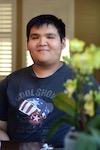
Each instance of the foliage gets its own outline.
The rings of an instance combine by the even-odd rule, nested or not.
[[[55,106],[57,107],[66,113],[70,115],[70,117],[69,118],[65,118],[61,119],[61,117],[57,123],[56,121],[56,129],[63,121],[65,122],[75,126],[77,131],[82,131],[79,134],[77,141],[77,150],[97,150],[98,144],[100,147],[100,117],[99,113],[97,116],[97,109],[99,105],[100,101],[100,87],[96,88],[95,88],[93,80],[91,79],[91,75],[93,75],[95,69],[100,69],[100,48],[93,44],[91,44],[88,46],[85,45],[85,42],[75,38],[70,41],[70,44],[71,58],[64,57],[64,60],[67,65],[69,64],[72,68],[75,75],[75,78],[71,80],[72,79],[69,79],[64,83],[65,91],[59,93],[55,96],[54,101]],[[92,90],[90,90],[86,93],[84,93],[84,87],[86,83],[90,88]],[[54,124],[53,129],[55,129],[55,125]],[[51,134],[52,136],[52,131]]]

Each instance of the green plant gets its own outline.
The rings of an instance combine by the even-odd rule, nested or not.
[[[100,117],[99,113],[97,116],[97,111],[100,101],[100,87],[96,88],[92,79],[92,73],[93,75],[95,69],[100,69],[100,48],[93,44],[91,44],[88,46],[85,45],[85,42],[75,38],[70,41],[70,44],[71,58],[65,57],[63,58],[66,64],[71,66],[73,71],[75,75],[75,77],[73,80],[69,79],[64,83],[65,91],[59,93],[55,96],[54,101],[55,106],[71,116],[72,117],[66,118],[61,118],[55,122],[55,123],[52,128],[52,132],[50,132],[51,136],[61,123],[64,122],[68,123],[73,126],[75,126],[75,127],[79,134],[78,135],[76,147],[77,150],[97,150],[98,146],[100,146]],[[90,90],[86,93],[84,91],[84,86],[88,86]]]

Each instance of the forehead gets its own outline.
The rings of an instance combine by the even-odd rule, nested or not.
[[[50,24],[44,24],[38,27],[36,26],[32,26],[31,30],[30,28],[30,33],[34,33],[35,32],[40,33],[38,32],[49,33],[54,33],[58,34],[58,30],[57,29],[54,25]]]

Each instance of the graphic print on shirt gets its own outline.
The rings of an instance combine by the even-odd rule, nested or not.
[[[53,104],[52,103],[48,103],[43,100],[44,99],[36,98],[30,98],[28,99],[23,101],[19,107],[19,111],[20,111],[25,114],[29,116],[29,120],[32,124],[36,124],[35,125],[40,123],[45,119],[46,119],[49,113],[52,112],[53,108]]]

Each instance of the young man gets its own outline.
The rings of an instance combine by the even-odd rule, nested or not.
[[[65,25],[61,20],[56,17],[52,15],[46,14],[48,15],[41,15],[31,19],[27,25],[27,47],[29,51],[33,61],[33,65],[19,70],[14,72],[3,80],[0,85],[0,140],[11,140],[23,142],[28,142],[32,141],[41,142],[46,141],[46,136],[50,128],[55,121],[59,118],[66,115],[66,114],[58,109],[54,106],[53,101],[55,94],[59,92],[64,90],[63,84],[66,80],[70,78],[72,79],[74,76],[71,68],[63,64],[60,60],[61,51],[65,46]],[[50,142],[63,142],[64,138],[70,127],[69,125],[64,124],[59,127],[56,133],[50,140]]]

